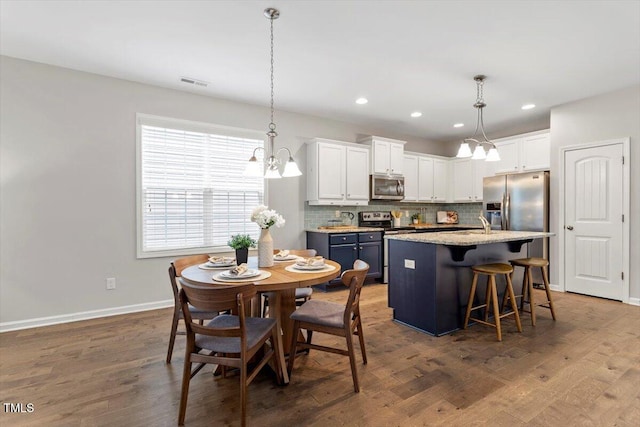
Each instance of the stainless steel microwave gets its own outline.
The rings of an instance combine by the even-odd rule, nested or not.
[[[404,200],[404,177],[390,177],[386,175],[370,175],[370,200]]]

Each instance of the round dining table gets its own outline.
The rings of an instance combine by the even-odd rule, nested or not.
[[[270,297],[269,308],[269,317],[275,318],[283,335],[283,346],[285,354],[289,353],[291,342],[291,336],[293,332],[293,322],[290,317],[296,308],[295,299],[295,289],[324,283],[338,277],[341,273],[340,263],[325,259],[325,264],[334,268],[329,271],[325,271],[329,268],[318,271],[295,271],[292,267],[296,260],[289,261],[275,261],[273,267],[260,267],[259,271],[271,273],[269,277],[259,280],[254,279],[249,281],[256,285],[259,293],[272,292],[275,297],[274,302]],[[224,270],[203,269],[198,264],[182,270],[181,278],[190,284],[200,285],[233,286],[233,283],[217,281],[213,277]],[[258,257],[249,257],[248,264],[249,269],[258,269]],[[253,313],[259,313],[259,307],[256,308]]]

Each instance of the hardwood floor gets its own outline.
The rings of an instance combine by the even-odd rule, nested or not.
[[[572,294],[553,294],[559,320],[552,322],[549,310],[539,310],[535,329],[527,315],[523,315],[523,334],[517,333],[513,320],[503,320],[503,342],[496,342],[494,329],[478,325],[437,339],[391,321],[391,311],[387,306],[386,285],[369,285],[363,289],[361,307],[369,364],[363,366],[358,353],[361,393],[354,393],[347,357],[319,352],[297,358],[290,385],[280,388],[268,372],[261,373],[249,387],[248,425],[370,426],[473,425],[510,426],[640,426],[640,307]],[[172,364],[164,364],[171,320],[171,310],[160,310],[0,334],[0,398],[3,404],[0,426],[175,426],[177,421],[185,337],[178,335]],[[186,426],[239,425],[239,378],[213,377],[209,366],[192,379],[186,421]],[[6,413],[5,403],[33,403],[33,413]],[[314,298],[332,300],[346,299],[346,291],[314,294]],[[340,338],[317,335],[318,343],[340,343]]]

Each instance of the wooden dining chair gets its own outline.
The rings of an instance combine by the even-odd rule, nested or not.
[[[285,384],[289,382],[285,364],[282,341],[275,319],[255,317],[247,317],[251,300],[256,294],[256,287],[253,283],[217,287],[192,285],[180,279],[181,285],[180,298],[184,314],[184,319],[187,331],[187,337],[179,415],[179,425],[184,425],[190,380],[206,364],[215,364],[240,369],[241,426],[245,427],[246,423],[247,387],[260,371],[270,360],[274,360],[275,369],[278,383]],[[195,322],[187,308],[191,305],[203,311],[218,312],[229,310],[235,314],[221,314],[204,325]],[[264,354],[259,361],[252,359],[264,347]],[[191,366],[194,362],[200,364],[192,371]],[[270,340],[270,347],[263,345]],[[252,360],[251,369],[247,365]]]
[[[183,314],[181,304],[179,297],[179,286],[177,280],[181,275],[183,270],[190,266],[204,263],[208,261],[210,255],[204,254],[180,258],[172,261],[168,271],[174,298],[174,309],[170,337],[166,359],[166,363],[171,363],[172,356],[176,335],[183,335],[186,333],[178,330],[179,320],[183,318]],[[211,319],[219,314],[218,312],[203,311],[189,306],[192,318],[199,320],[202,325],[204,320]]]
[[[352,335],[358,335],[363,360],[363,364],[367,364],[367,360],[359,306],[361,290],[370,266],[362,260],[355,260],[353,269],[344,271],[341,276],[341,280],[344,285],[349,287],[349,293],[346,305],[325,301],[315,300],[309,300],[291,314],[294,324],[291,345],[291,354],[297,354],[297,348],[319,350],[349,356],[355,392],[359,392],[359,387],[354,348]],[[347,350],[313,344],[311,342],[314,331],[345,337]],[[308,330],[306,342],[298,342],[298,333],[301,328]],[[296,357],[289,357],[287,370],[291,374]]]
[[[310,299],[314,290],[310,287],[304,287],[302,288],[296,288],[295,293],[295,300],[296,306],[300,306]],[[315,249],[305,249],[303,250],[289,250],[289,254],[307,258],[316,256],[317,252]],[[269,297],[271,293],[263,293],[264,299],[262,306],[262,316],[266,317],[268,307],[269,303]],[[280,249],[274,249],[274,255],[280,252]]]

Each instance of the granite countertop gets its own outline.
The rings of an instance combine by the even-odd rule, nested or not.
[[[330,233],[328,234],[337,233],[369,232],[375,232],[384,231],[384,229],[379,227],[361,227],[353,225],[355,226],[346,226],[326,227],[315,229],[310,229],[304,230],[309,232]],[[402,225],[402,227],[413,227],[418,231],[428,229],[437,229],[444,228],[449,229],[454,228],[471,229],[469,228],[478,229],[482,229],[482,226],[477,224],[429,224],[424,223],[420,224],[412,224]]]
[[[482,225],[478,224],[433,224],[422,223],[418,224],[409,224],[418,230],[423,229],[428,229],[451,228],[464,228],[466,229],[471,228],[478,229],[482,229]]]
[[[498,230],[492,230],[490,234],[484,234],[484,230],[470,230],[466,231],[455,231],[424,233],[413,233],[385,236],[385,239],[447,245],[454,246],[468,246],[504,242],[533,239],[554,236],[556,233],[540,232],[510,231]]]
[[[345,226],[339,226],[341,227],[331,228],[311,229],[305,230],[309,232],[328,233],[330,234],[335,233],[344,233],[365,232],[380,232],[385,230],[383,228],[375,227],[365,227],[351,226],[353,227]]]

